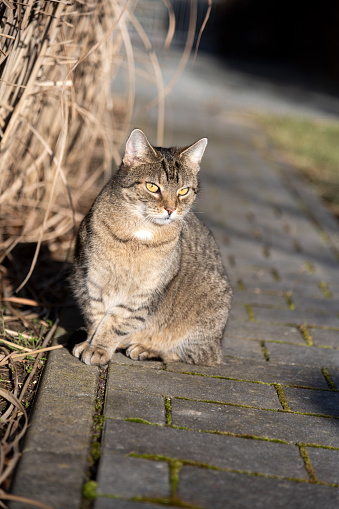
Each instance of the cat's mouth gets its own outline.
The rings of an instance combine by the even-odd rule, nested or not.
[[[175,217],[169,216],[165,217],[161,216],[155,216],[153,217],[152,218],[152,222],[156,223],[154,224],[164,225],[169,224],[175,220],[176,218],[177,220],[177,216]]]

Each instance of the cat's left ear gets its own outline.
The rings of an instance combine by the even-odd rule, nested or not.
[[[191,168],[198,172],[200,168],[200,164],[206,147],[208,142],[207,138],[203,138],[192,145],[184,149],[180,154],[180,159],[184,160]]]

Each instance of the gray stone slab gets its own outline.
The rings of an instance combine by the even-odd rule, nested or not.
[[[180,473],[177,495],[183,502],[207,509],[224,509],[230,507],[234,509],[267,509],[271,508],[284,509],[317,509],[324,507],[335,509],[339,504],[339,489],[335,488],[305,483],[299,483],[249,476],[233,473],[196,469],[192,467],[184,467]]]
[[[80,507],[82,498],[82,488],[86,473],[87,467],[83,460],[83,457],[66,454],[58,454],[47,452],[39,453],[34,452],[24,452],[20,462],[20,477],[14,492],[18,496],[32,498],[55,509],[77,509]],[[28,504],[19,502],[11,502],[10,509],[26,509]]]
[[[244,292],[236,292],[233,298],[233,306],[241,304],[249,304],[255,306],[259,306],[273,308],[271,307],[284,308],[288,308],[287,299],[280,295],[271,295],[262,293],[258,293],[250,292],[242,291]]]
[[[146,460],[141,458],[127,457],[112,455],[111,449],[104,447],[100,463],[97,480],[98,484],[97,489],[98,496],[107,495],[113,495],[119,497],[131,498],[139,496],[157,498],[166,498],[170,496],[170,483],[169,468],[167,462],[162,462]],[[119,438],[116,435],[115,439]]]
[[[296,327],[255,322],[245,323],[233,321],[226,326],[225,336],[227,336],[244,339],[272,340],[277,341],[285,341],[289,343],[301,344],[303,341],[300,331]]]
[[[221,468],[228,468],[271,475],[276,475],[281,477],[308,478],[298,447],[295,446],[256,440],[219,435],[178,429],[158,427],[137,423],[107,420],[105,424],[104,447],[106,458],[104,465],[119,464],[120,458],[116,460],[116,455],[126,455],[130,453],[159,455],[204,463]]]
[[[312,299],[305,296],[297,295],[293,297],[293,301],[297,309],[301,309],[311,311],[322,311],[327,313],[331,313],[335,314],[339,312],[339,304],[338,300],[334,299],[329,299],[324,297],[317,299]]]
[[[231,308],[228,321],[231,322],[236,321],[240,321],[249,322],[250,320],[249,315],[247,311],[244,306],[235,306]]]
[[[22,486],[25,481],[25,496],[34,499],[42,500],[46,503],[53,500],[56,509],[68,507],[74,509],[78,507],[77,503],[81,500],[79,493],[79,487],[84,483],[84,474],[88,466],[88,458],[90,443],[92,435],[92,426],[98,378],[98,368],[86,366],[73,357],[65,350],[57,350],[50,352],[34,407],[31,422],[24,442],[23,453],[16,472],[12,487],[12,494],[22,494]],[[69,484],[64,480],[69,478]],[[55,468],[51,470],[53,464]]]
[[[163,396],[156,394],[147,394],[115,390],[110,386],[107,391],[106,395],[105,412],[105,417],[115,419],[138,418],[145,420],[149,422],[156,423],[161,425],[165,425],[165,402]]]
[[[258,406],[266,408],[280,409],[280,405],[274,388],[269,386],[254,384],[245,384],[241,382],[221,379],[207,378],[164,371],[147,370],[131,367],[127,368],[117,365],[111,365],[110,373],[108,383],[109,388],[124,390],[141,393],[158,394],[165,396],[173,397],[178,396],[191,399],[206,400],[215,400],[232,403]]]
[[[223,354],[226,356],[230,356],[242,358],[261,360],[264,358],[262,350],[259,341],[242,339],[238,338],[224,337],[222,343]]]
[[[319,367],[307,367],[284,364],[276,364],[272,362],[250,360],[248,359],[224,358],[224,362],[221,365],[213,367],[195,366],[189,366],[183,363],[169,363],[167,369],[171,371],[195,373],[210,376],[236,378],[234,379],[256,381],[268,383],[277,383],[285,385],[293,385],[317,388],[320,389],[329,389],[326,381]]]
[[[63,454],[81,454],[88,446],[92,432],[92,421],[95,409],[95,400],[91,401],[85,399],[69,397],[53,398],[46,392],[42,389],[39,393],[39,396],[35,406],[31,423],[32,432],[28,434],[25,443],[24,450],[41,452],[46,451]]]
[[[59,350],[51,351],[49,355],[47,364],[44,370],[43,377],[43,389],[44,393],[48,393],[51,397],[62,400],[63,397],[67,397],[78,398],[82,400],[88,399],[93,400],[96,395],[98,375],[98,368],[94,366],[88,366],[83,363],[70,354],[69,350],[63,349]]]
[[[284,291],[288,291],[290,284],[286,285],[280,281],[276,281],[273,277],[272,274],[266,271],[259,271],[254,269],[250,272],[241,270],[237,268],[236,271],[231,269],[229,273],[230,281],[235,288],[239,281],[243,282],[242,283],[242,287],[247,291],[260,291],[260,289],[270,290],[273,293],[278,293]],[[250,254],[248,259],[248,263],[253,262],[252,252],[250,250]],[[260,251],[261,255],[261,259],[263,256],[262,251],[264,246],[262,246]],[[237,253],[237,249],[234,249],[233,253]],[[241,248],[239,245],[238,249],[241,253]]]
[[[260,280],[260,281],[248,277],[243,279],[244,286],[247,291],[259,291],[264,293],[267,292],[278,294],[284,292],[289,292],[293,294],[298,294],[311,296],[317,298],[323,295],[319,287],[319,281],[312,281],[308,283],[302,282],[297,282],[295,277],[291,275],[289,279],[285,277],[278,281],[274,280]],[[239,277],[235,281],[231,278],[234,285]]]
[[[303,324],[312,325],[323,327],[334,327],[339,329],[339,319],[337,315],[318,311],[314,312],[291,310],[270,309],[264,308],[255,308],[254,311],[255,319],[260,322],[260,321],[284,324],[294,324],[299,325]]]
[[[330,330],[316,329],[310,329],[310,333],[312,337],[314,345],[317,346],[330,346],[335,348],[339,348],[339,331]]]
[[[334,417],[339,417],[339,392],[327,391],[320,391],[304,389],[296,389],[288,387],[284,387],[284,392],[291,410],[300,412],[322,414]],[[336,421],[339,425],[339,421]]]
[[[311,463],[314,469],[317,479],[322,482],[339,484],[339,450],[334,450],[315,448],[306,448],[310,458]]]
[[[302,346],[285,344],[271,343],[267,341],[265,344],[270,358],[274,362],[282,362],[292,364],[297,364],[322,367],[339,367],[339,350],[330,348],[320,348],[313,346]]]
[[[339,447],[338,420],[320,417],[308,416],[282,412],[276,412],[208,403],[194,402],[172,399],[172,422],[175,426],[186,427],[196,430],[202,430],[219,431],[242,435],[251,435],[264,438],[283,440],[292,443],[309,443],[335,447]]]

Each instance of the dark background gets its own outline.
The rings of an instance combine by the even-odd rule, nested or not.
[[[320,1],[304,0],[214,0],[211,14],[200,44],[200,50],[214,53],[239,66],[260,63],[262,68],[271,64],[285,68],[286,72],[296,70],[309,72],[339,85],[339,0],[324,0]],[[175,0],[173,6],[177,16],[178,25],[183,24],[188,26],[188,16],[183,14],[184,9],[189,10],[189,1]],[[198,1],[198,32],[207,10],[207,0]]]

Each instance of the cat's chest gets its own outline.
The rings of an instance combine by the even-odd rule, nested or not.
[[[167,255],[156,249],[142,249],[132,250],[125,246],[120,246],[120,250],[112,250],[103,254],[97,262],[92,264],[88,273],[88,277],[93,280],[100,289],[101,296],[105,303],[105,307],[110,308],[128,301],[132,298],[142,298],[160,290],[164,287],[173,276],[173,269],[177,264],[177,253],[170,250]]]

